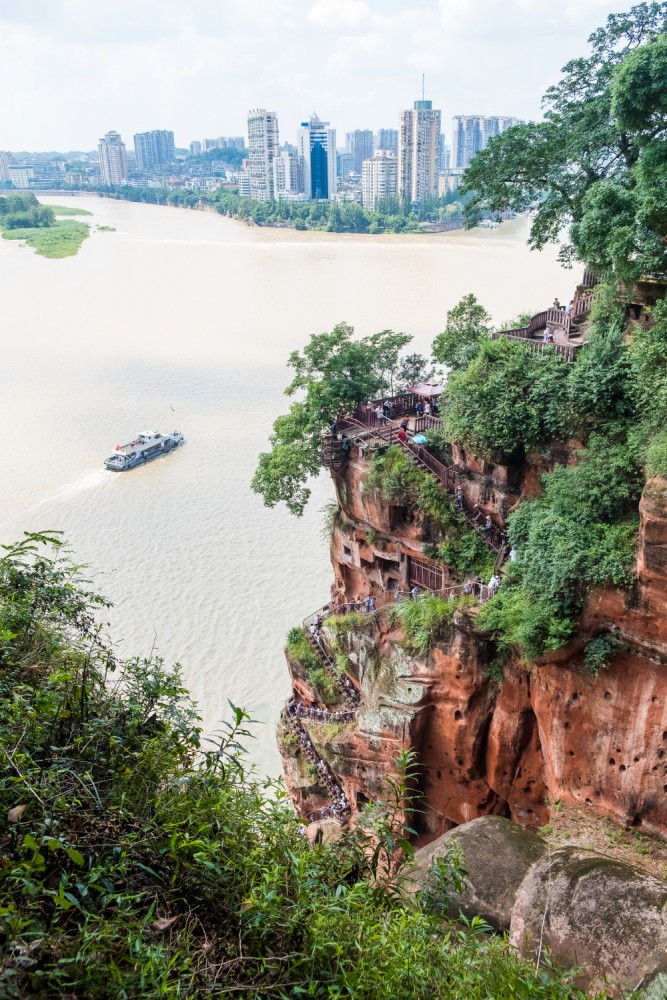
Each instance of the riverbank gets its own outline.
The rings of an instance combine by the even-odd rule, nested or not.
[[[387,199],[377,212],[366,211],[356,202],[294,202],[278,200],[260,202],[232,191],[221,188],[209,193],[186,190],[123,185],[116,187],[109,186],[87,189],[91,193],[101,197],[138,203],[165,205],[214,212],[252,226],[307,231],[377,235],[388,234],[449,232],[465,228],[464,199],[457,199],[455,191],[444,196],[426,199],[417,209],[411,209],[394,199]],[[36,192],[40,195],[57,196],[64,194],[62,190]],[[82,195],[82,190],[71,190],[72,195]]]

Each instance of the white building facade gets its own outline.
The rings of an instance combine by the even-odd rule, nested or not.
[[[119,133],[111,131],[99,140],[98,146],[100,165],[101,182],[106,185],[121,185],[126,184],[128,177],[126,147]]]
[[[279,138],[278,119],[276,113],[261,108],[248,112],[248,136],[250,191],[251,197],[259,201],[267,201],[275,198],[274,175],[274,160],[279,154]]]
[[[307,122],[303,122],[297,132],[297,154],[303,159],[304,191],[307,200],[329,200],[335,196],[337,188],[336,153],[336,130],[330,127],[330,123],[321,120],[314,114]]]
[[[441,128],[441,111],[432,108],[432,102],[425,100],[414,101],[414,109],[401,112],[399,118],[398,165],[398,194],[401,201],[414,202],[421,202],[424,198],[437,195],[439,163],[439,147]]]
[[[273,159],[274,191],[274,197],[278,199],[293,200],[305,199],[304,190],[304,171],[303,158],[296,153],[292,153],[288,151],[283,151]]]
[[[485,148],[491,138],[501,134],[507,129],[516,125],[523,124],[523,120],[514,117],[504,116],[461,115],[453,117],[452,122],[451,166],[455,169],[466,169],[476,154]]]
[[[383,199],[396,198],[398,190],[398,161],[394,153],[382,150],[371,158],[364,161],[362,165],[362,204],[364,209],[368,211],[377,211],[379,205]]]

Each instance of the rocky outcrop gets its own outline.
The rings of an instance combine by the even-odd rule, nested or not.
[[[415,821],[422,844],[478,816],[497,813],[534,830],[548,821],[551,801],[566,800],[653,835],[667,836],[667,480],[649,480],[642,496],[637,586],[631,595],[615,589],[597,590],[589,596],[575,641],[529,669],[519,662],[506,663],[501,680],[492,676],[488,638],[476,628],[474,612],[457,615],[451,637],[434,645],[427,657],[406,650],[402,633],[383,613],[368,617],[367,624],[335,638],[362,697],[355,723],[334,739],[318,740],[325,729],[311,726],[311,738],[328,760],[356,814],[372,799],[384,797],[385,778],[393,773],[397,750],[415,747],[421,764],[421,810]],[[447,586],[453,581],[446,569],[428,559],[434,529],[419,512],[383,502],[362,488],[368,464],[362,447],[353,448],[351,461],[334,474],[340,509],[332,540],[333,603],[409,589],[415,572]],[[557,462],[575,462],[579,444],[572,440],[550,455],[530,455],[516,468],[480,461],[455,448],[465,500],[502,526],[505,514],[523,497],[536,492],[539,474]],[[618,641],[611,666],[595,677],[583,673],[584,647],[591,638],[607,634]],[[290,775],[293,765],[286,754],[287,779],[302,812],[322,806],[316,790],[310,793],[302,773],[294,789]],[[314,700],[306,675],[294,667],[293,679],[298,698]]]
[[[431,865],[435,859],[446,856],[455,843],[461,849],[466,876],[463,892],[451,894],[446,901],[450,915],[480,915],[498,930],[509,932],[510,941],[521,954],[535,959],[548,953],[558,966],[579,968],[581,984],[595,988],[605,987],[612,996],[623,996],[629,990],[645,987],[644,997],[664,997],[667,980],[667,884],[626,864],[593,852],[571,847],[551,852],[545,840],[499,817],[486,817],[464,824],[417,852],[414,865],[404,886],[411,894],[428,884],[433,892]]]

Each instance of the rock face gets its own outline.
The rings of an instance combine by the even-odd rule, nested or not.
[[[362,694],[356,721],[334,737],[320,740],[320,750],[337,776],[355,814],[370,800],[383,797],[386,776],[393,774],[396,751],[414,747],[421,763],[422,811],[416,819],[421,844],[479,816],[497,814],[534,830],[548,820],[550,801],[568,800],[648,833],[667,837],[667,480],[653,479],[647,483],[642,500],[637,588],[632,596],[611,588],[590,594],[575,641],[530,669],[517,662],[506,664],[502,681],[491,677],[487,638],[476,629],[474,612],[457,614],[451,635],[422,657],[405,650],[404,637],[385,615],[369,616],[367,624],[335,637],[340,653],[348,657],[350,674]],[[409,590],[416,573],[443,586],[451,582],[446,569],[430,561],[425,551],[434,540],[428,520],[404,507],[388,505],[362,489],[369,463],[361,448],[354,447],[351,460],[334,474],[340,509],[330,548],[334,573],[332,600],[337,603],[365,597],[369,593],[388,599],[395,590]],[[557,455],[528,457],[520,469],[480,462],[458,449],[454,457],[462,470],[461,484],[467,501],[499,524],[521,497],[536,492],[539,474],[555,463],[576,461],[577,442],[569,442]],[[582,672],[584,646],[592,637],[608,633],[619,641],[619,651],[609,668],[592,678]],[[287,783],[302,814],[323,806],[322,794],[286,751]],[[304,673],[291,666],[295,690],[300,700],[316,701]],[[315,724],[309,731],[316,744],[319,730]]]
[[[667,983],[667,885],[627,864],[579,848],[564,848],[550,853],[547,843],[540,837],[498,817],[486,817],[461,826],[418,851],[407,891],[414,892],[428,882],[432,860],[446,855],[455,843],[461,849],[467,874],[462,894],[451,897],[448,904],[450,914],[480,915],[498,930],[509,931],[510,941],[521,954],[534,958],[548,950],[556,965],[581,968],[581,983],[596,988],[605,987],[616,997],[641,985],[646,987],[645,997],[664,997],[662,990]]]

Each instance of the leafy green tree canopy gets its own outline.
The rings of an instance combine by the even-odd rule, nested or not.
[[[292,513],[298,516],[302,514],[310,495],[306,484],[310,476],[316,476],[319,471],[319,444],[321,432],[334,421],[339,412],[356,408],[358,404],[373,398],[386,391],[397,368],[400,350],[412,340],[409,335],[386,330],[368,337],[355,339],[353,327],[341,322],[330,333],[314,334],[302,352],[294,351],[287,364],[296,372],[285,392],[288,397],[303,393],[301,400],[294,402],[287,413],[275,421],[270,439],[271,450],[260,455],[257,469],[251,484],[254,491],[263,496],[265,505],[271,507],[282,501]]]
[[[535,248],[560,241],[562,230],[569,225],[570,242],[561,248],[561,259],[570,263],[575,257],[618,280],[629,282],[643,273],[667,273],[665,238],[667,234],[667,45],[664,33],[667,26],[667,2],[641,3],[625,14],[610,15],[605,26],[590,35],[591,55],[572,60],[564,68],[561,80],[544,96],[545,120],[518,126],[491,140],[487,148],[476,156],[465,174],[461,190],[473,194],[465,209],[469,224],[474,224],[484,210],[536,210],[529,243]]]
[[[454,370],[458,370],[466,366],[476,354],[482,341],[488,339],[490,329],[491,317],[472,293],[462,298],[458,304],[448,312],[445,330],[434,339],[433,346],[433,356],[436,361],[445,365]]]

